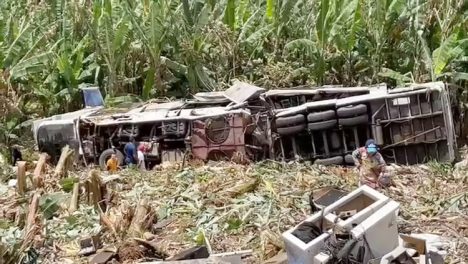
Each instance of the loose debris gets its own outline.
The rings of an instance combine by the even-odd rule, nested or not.
[[[353,169],[338,167],[317,167],[302,163],[282,164],[275,162],[263,162],[252,165],[242,165],[230,163],[190,164],[182,170],[180,164],[162,164],[153,171],[143,173],[133,170],[124,170],[110,179],[106,173],[95,170],[79,172],[68,171],[67,175],[80,180],[70,188],[62,188],[58,179],[52,176],[56,170],[45,165],[46,155],[41,155],[34,172],[28,171],[27,175],[32,176],[33,182],[27,180],[25,198],[21,197],[14,189],[0,183],[0,254],[7,263],[20,263],[20,259],[42,258],[60,263],[82,262],[103,263],[103,259],[113,258],[122,263],[163,260],[191,247],[205,245],[212,254],[250,249],[254,254],[242,262],[259,263],[275,256],[284,249],[280,234],[293,226],[310,214],[309,197],[312,191],[326,186],[336,186],[349,192],[357,187],[357,176]],[[449,239],[446,261],[450,263],[461,263],[468,258],[468,201],[466,178],[456,176],[450,166],[439,164],[430,164],[422,166],[404,167],[394,166],[396,187],[383,191],[386,195],[401,203],[399,230],[405,233],[432,233]],[[96,249],[96,254],[89,257],[80,257],[80,239],[99,235],[104,249]],[[459,175],[468,170],[466,166],[457,169]],[[110,246],[115,247],[114,251],[104,250]],[[26,212],[20,208],[30,208]],[[36,204],[43,200],[42,206]]]

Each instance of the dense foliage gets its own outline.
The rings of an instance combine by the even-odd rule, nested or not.
[[[445,80],[465,86],[468,78],[468,2],[460,0],[264,0],[48,0],[1,0],[0,6],[0,105],[2,109],[0,131],[4,141],[26,116],[44,115],[76,109],[80,105],[79,85],[100,85],[108,101],[136,99],[127,94],[146,99],[161,96],[186,96],[197,91],[224,89],[234,79],[246,80],[264,87],[284,87],[308,84],[316,85],[329,84],[360,85],[385,81],[393,84],[437,80]]]

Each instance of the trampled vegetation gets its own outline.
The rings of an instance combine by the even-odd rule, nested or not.
[[[194,92],[223,89],[234,79],[245,80],[267,88],[303,85],[342,84],[351,86],[384,82],[392,84],[444,80],[466,87],[468,76],[468,3],[463,0],[323,0],[317,1],[295,0],[184,0],[178,1],[172,0],[51,0],[47,1],[3,0],[0,4],[0,68],[1,141],[9,141],[22,122],[32,117],[73,110],[80,106],[79,87],[88,84],[101,86],[109,103],[158,97],[186,96]]]

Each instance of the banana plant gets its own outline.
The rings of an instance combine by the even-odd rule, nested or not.
[[[172,1],[163,0],[161,1],[153,1],[146,3],[143,10],[135,8],[138,6],[132,8],[131,1],[127,0],[127,4],[125,6],[125,10],[130,19],[132,24],[135,29],[139,40],[145,46],[146,50],[150,56],[149,66],[146,73],[142,94],[143,99],[149,99],[154,84],[160,95],[165,95],[165,88],[162,83],[161,76],[162,67],[161,54],[164,45],[167,41],[166,37],[170,31],[173,23],[175,23],[175,10],[178,6]]]
[[[187,76],[190,86],[190,92],[194,92],[199,90],[212,91],[216,89],[215,85],[200,61],[200,56],[206,44],[202,29],[210,22],[210,13],[213,6],[211,4],[200,1],[194,1],[191,3],[187,0],[182,0],[182,5],[185,23],[182,32],[186,39],[189,39],[190,47],[183,52],[184,61],[187,66]]]
[[[123,72],[121,67],[124,67],[125,60],[131,42],[130,19],[124,10],[124,5],[117,0],[101,0],[93,2],[92,11],[92,23],[88,23],[89,30],[93,39],[94,37],[97,54],[104,59],[107,77],[105,88],[106,94],[113,98],[121,89],[121,84],[119,81],[119,72]]]

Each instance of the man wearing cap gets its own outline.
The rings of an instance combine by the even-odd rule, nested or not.
[[[358,169],[360,178],[360,185],[365,184],[375,189],[388,185],[390,180],[388,173],[386,173],[386,163],[382,156],[378,151],[378,148],[373,139],[366,140],[365,146],[357,149],[352,153],[353,158],[355,164]]]
[[[132,137],[130,137],[129,142],[128,141],[124,147],[125,162],[128,166],[132,167],[132,166],[137,164],[137,153],[135,143],[135,139]]]

